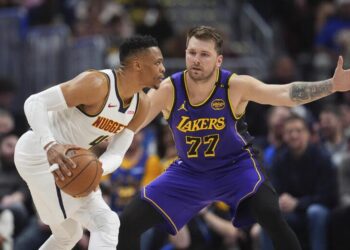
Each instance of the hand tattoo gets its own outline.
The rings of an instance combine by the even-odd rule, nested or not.
[[[328,95],[332,93],[332,81],[333,80],[329,79],[327,80],[316,82],[295,82],[291,85],[290,92],[290,96],[291,100],[299,104],[302,103],[307,103],[320,98]]]

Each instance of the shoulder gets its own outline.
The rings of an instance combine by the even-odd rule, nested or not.
[[[310,144],[308,147],[310,153],[313,159],[319,162],[323,163],[331,161],[332,154],[331,156],[330,152],[325,148],[325,146],[321,144]]]
[[[108,93],[109,89],[109,81],[108,77],[103,73],[99,71],[93,70],[95,71],[86,71],[81,73],[72,79],[68,81],[61,84],[61,88],[64,95],[67,103],[69,106],[86,105],[94,105],[98,103],[104,99]]]
[[[101,89],[108,89],[108,87],[107,83],[109,83],[109,79],[108,76],[103,73],[99,71],[85,71],[81,73],[71,80],[66,82],[62,83],[61,87],[70,88],[81,87],[89,90],[92,92],[98,90],[98,93]]]
[[[84,80],[91,85],[90,87],[98,89],[102,87],[103,88],[108,87],[107,82],[109,85],[109,79],[108,75],[100,71],[95,70],[93,71],[84,72],[81,74],[84,74]]]
[[[247,75],[242,75],[232,74],[229,80],[229,85],[237,85],[248,84],[252,82],[252,81],[256,81],[257,79],[251,76]]]

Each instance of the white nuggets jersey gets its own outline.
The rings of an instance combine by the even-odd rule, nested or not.
[[[101,70],[108,80],[109,84],[109,93],[103,108],[98,114],[92,116],[85,113],[78,107],[74,107],[61,111],[49,112],[50,128],[55,138],[59,143],[68,144],[74,144],[87,149],[120,132],[128,125],[136,112],[139,100],[138,94],[134,94],[130,104],[124,108],[122,99],[119,95],[116,83],[116,75],[114,70],[106,70]]]

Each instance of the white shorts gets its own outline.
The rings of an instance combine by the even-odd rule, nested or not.
[[[86,197],[80,198],[75,198],[63,192],[56,187],[53,174],[49,170],[49,165],[46,153],[41,147],[38,139],[35,135],[33,131],[29,131],[23,134],[17,143],[14,156],[16,168],[21,176],[26,182],[31,193],[35,206],[40,217],[43,222],[50,225],[58,224],[62,222],[67,218],[71,218],[76,211],[88,205],[91,201],[98,206],[105,209],[109,209],[102,197],[100,190],[93,192]]]

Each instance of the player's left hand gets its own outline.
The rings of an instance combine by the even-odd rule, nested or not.
[[[350,90],[350,69],[344,70],[343,67],[344,62],[342,56],[339,56],[337,66],[336,68],[332,79],[333,83],[333,90],[336,91],[340,91],[342,92]]]

